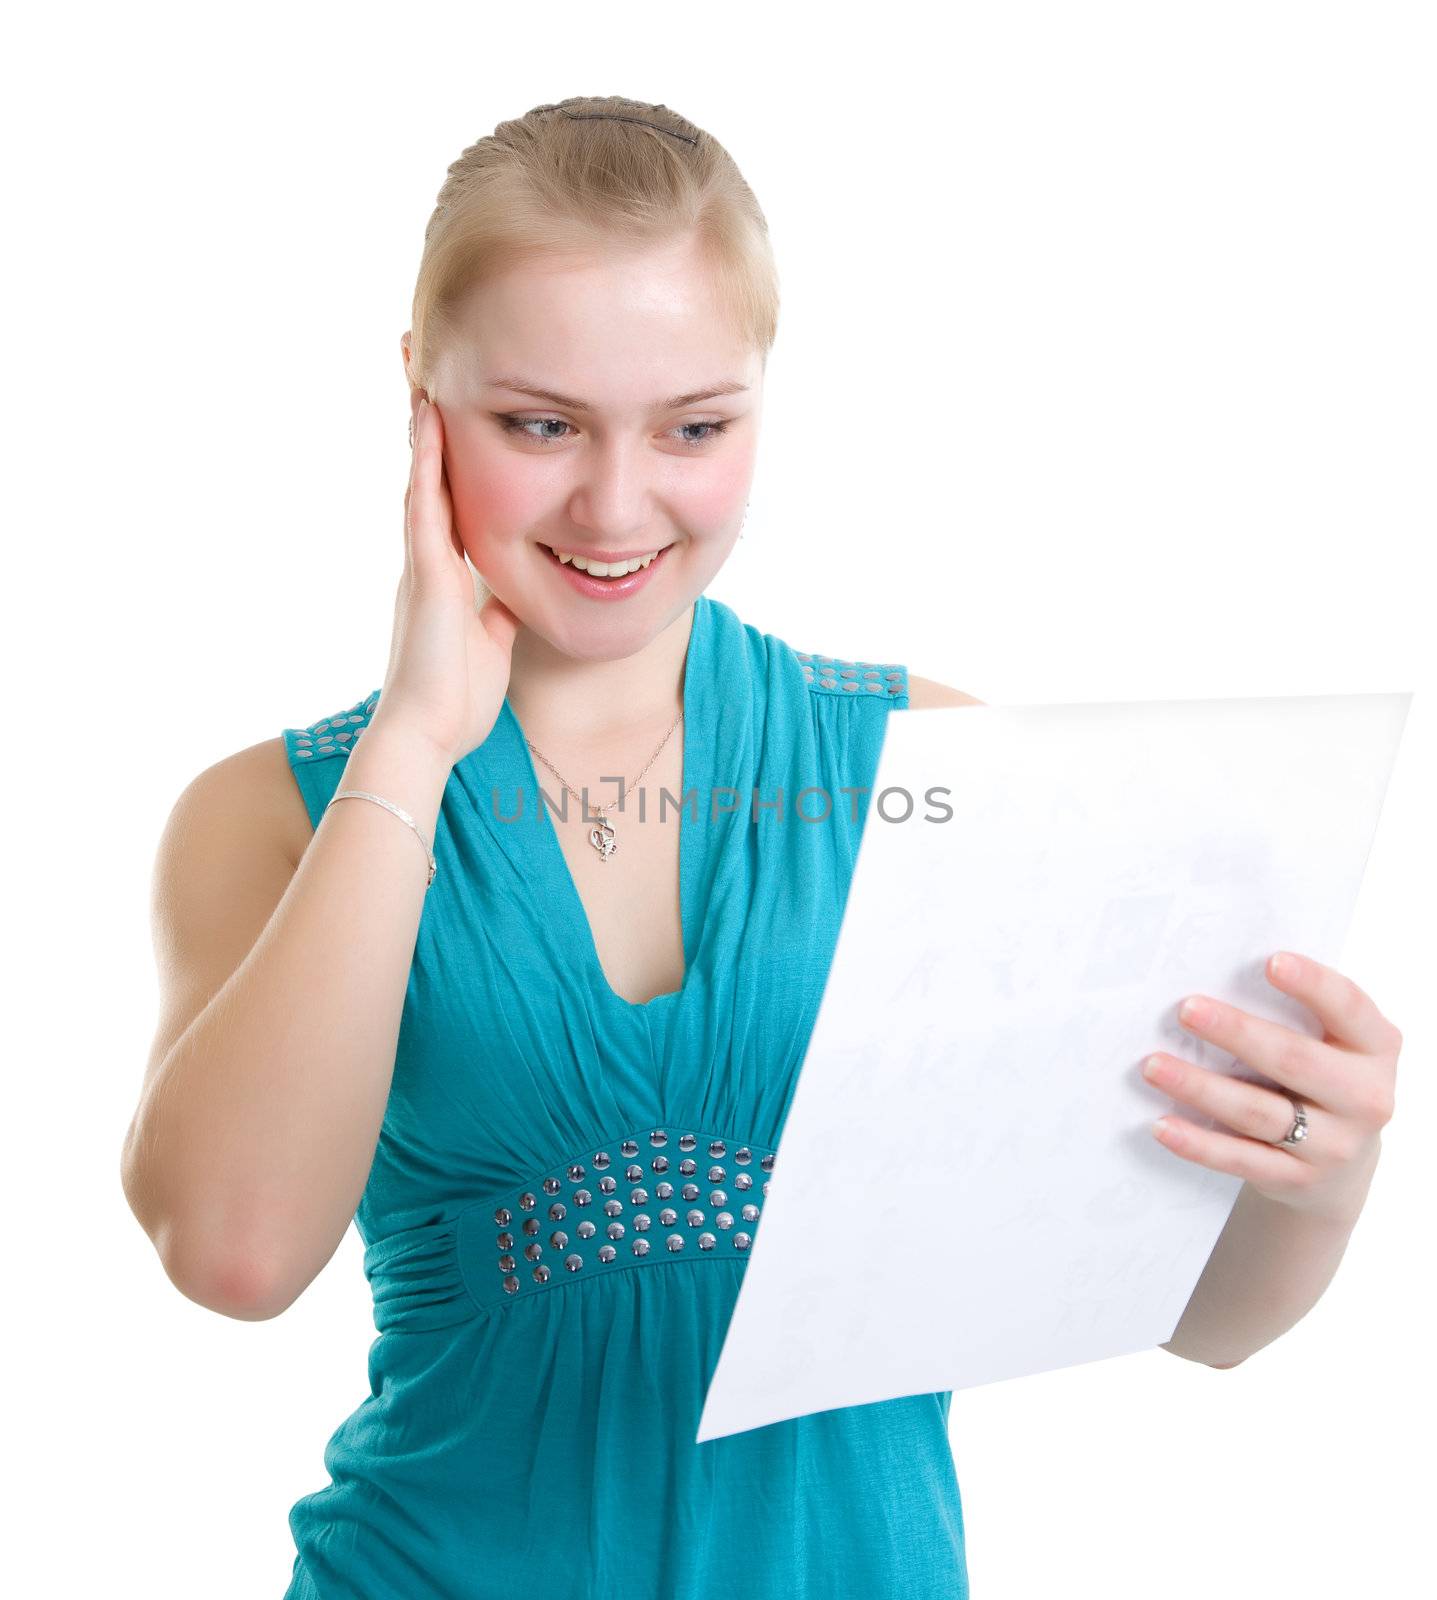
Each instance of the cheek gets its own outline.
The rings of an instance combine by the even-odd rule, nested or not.
[[[692,505],[696,519],[701,518],[702,522],[724,522],[745,503],[753,475],[751,462],[735,460],[723,462],[707,475],[701,486],[694,485]]]
[[[674,502],[697,527],[715,527],[729,521],[740,513],[750,490],[752,475],[752,460],[745,454],[714,463],[708,472],[684,485],[675,493]]]
[[[505,452],[487,453],[476,451],[460,456],[446,468],[455,513],[464,527],[477,533],[523,526],[541,516],[552,503],[553,485],[534,472],[525,470],[526,463]]]

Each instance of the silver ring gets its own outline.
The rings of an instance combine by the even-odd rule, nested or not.
[[[1292,1105],[1295,1115],[1295,1119],[1289,1132],[1280,1140],[1273,1142],[1292,1147],[1308,1138],[1308,1126],[1306,1112],[1301,1102],[1289,1095],[1287,1097]]]

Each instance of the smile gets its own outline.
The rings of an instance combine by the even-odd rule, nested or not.
[[[591,598],[613,600],[626,598],[645,586],[664,563],[672,544],[651,551],[610,560],[601,560],[540,544],[547,560],[573,589]]]
[[[577,569],[588,573],[595,578],[617,578],[648,566],[667,546],[638,555],[605,561],[547,546],[543,546],[560,564],[571,564]]]

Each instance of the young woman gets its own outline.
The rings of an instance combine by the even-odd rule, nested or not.
[[[662,1597],[960,1596],[968,1587],[945,1392],[839,1409],[695,1445],[702,1402],[759,1225],[789,1103],[830,964],[887,716],[900,709],[970,701],[895,664],[796,650],[704,594],[739,537],[758,441],[763,375],[777,317],[776,278],[760,207],[721,145],[666,107],[610,98],[538,107],[479,141],[451,167],[426,237],[403,361],[411,393],[413,456],[392,650],[381,690],[224,760],[194,780],[174,809],[157,872],[165,1010],[127,1153],[126,1192],[180,1290],[228,1316],[268,1318],[294,1303],[356,1221],[376,1306],[369,1395],[328,1441],[329,1482],[294,1505],[292,1600]],[[835,1226],[841,1226],[843,1168],[859,1151],[834,1153]]]
[[[277,1316],[305,1290],[355,1220],[376,1310],[367,1399],[336,1429],[323,1455],[330,1479],[291,1508],[297,1552],[287,1600],[684,1600],[966,1596],[964,1530],[943,1392],[827,1411],[695,1445],[696,1426],[778,1160],[785,1117],[828,974],[889,715],[972,698],[886,663],[796,650],[704,593],[738,538],[754,465],[766,355],[776,331],[776,278],[760,207],[722,147],[666,107],[610,98],[537,107],[454,162],[428,227],[404,353],[414,444],[392,647],[382,689],[217,763],[184,790],[164,834],[155,882],[163,1012],[124,1158],[126,1195],[177,1286],[194,1300],[240,1319]],[[1325,1023],[1320,1040],[1219,1004],[1178,1011],[1184,1026],[1294,1091],[1289,1095],[1161,1054],[1144,1064],[1151,1081],[1234,1132],[1169,1115],[1155,1129],[1173,1153],[1248,1180],[1167,1350],[1231,1367],[1299,1320],[1324,1290],[1363,1204],[1392,1102],[1400,1033],[1347,977],[1292,954],[1268,976]],[[843,1227],[845,1174],[863,1149],[833,1151],[833,1227]]]

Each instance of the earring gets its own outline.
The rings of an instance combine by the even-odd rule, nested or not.
[[[413,421],[413,416],[411,412],[408,425],[408,438],[409,446],[412,450],[414,446]]]

